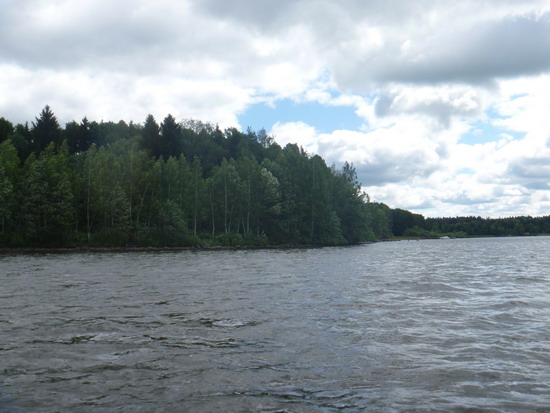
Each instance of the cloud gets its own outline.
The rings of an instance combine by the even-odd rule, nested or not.
[[[375,113],[377,117],[384,117],[405,114],[417,114],[429,116],[437,120],[442,126],[449,127],[453,118],[479,118],[483,114],[485,107],[485,101],[487,93],[483,90],[477,90],[469,86],[448,85],[439,87],[429,86],[414,87],[408,86],[396,85],[380,92],[375,105]]]
[[[382,1],[268,0],[185,0],[55,0],[1,1],[0,9],[0,115],[18,123],[31,120],[49,103],[61,122],[83,119],[142,121],[149,112],[160,119],[170,112],[179,119],[195,118],[220,124],[221,128],[239,125],[239,115],[255,104],[286,100],[295,102],[297,112],[305,101],[329,107],[350,107],[364,123],[356,130],[336,130],[321,134],[315,122],[275,122],[270,127],[279,143],[296,142],[311,153],[319,153],[330,162],[354,161],[361,180],[373,198],[395,207],[409,207],[430,215],[476,214],[495,216],[505,214],[544,214],[549,212],[550,110],[550,5],[547,0]],[[483,135],[476,144],[476,132]]]
[[[221,128],[237,124],[236,113],[248,104],[250,97],[250,91],[229,81],[189,79],[144,77],[133,74],[127,74],[97,71],[93,73],[86,72],[58,71],[47,69],[36,70],[22,69],[14,66],[0,65],[0,71],[6,76],[0,77],[0,104],[3,108],[1,116],[17,122],[24,122],[33,119],[46,104],[50,105],[62,123],[81,119],[85,116],[94,120],[122,120],[142,122],[149,113],[162,120],[169,112],[179,119],[193,118],[220,123]],[[15,89],[19,92],[7,99],[10,94],[2,92]],[[37,83],[36,76],[43,80]]]
[[[525,187],[529,189],[540,190],[550,190],[550,151],[546,151],[546,153],[535,158],[521,158],[513,160],[508,166],[507,173],[511,179],[520,183]]]
[[[429,176],[440,168],[441,161],[447,156],[447,145],[448,135],[438,129],[441,134],[435,135],[421,119],[412,116],[407,118],[403,117],[396,123],[366,132],[339,130],[329,133],[320,134],[313,127],[302,122],[294,122],[283,124],[277,123],[271,131],[277,142],[283,145],[289,142],[296,142],[308,150],[320,154],[330,162],[341,164],[345,161],[353,162],[356,167],[359,179],[364,185],[380,185],[399,182],[412,182],[416,179]]]
[[[541,73],[550,70],[550,13],[539,16],[525,16],[509,18],[501,21],[478,22],[472,27],[468,25],[451,32],[444,32],[438,37],[431,36],[426,40],[420,42],[415,39],[404,41],[399,48],[395,45],[389,49],[385,48],[381,52],[369,57],[372,63],[356,67],[351,76],[382,83],[391,82],[429,84],[455,83],[462,84],[484,84],[491,87],[494,79]]]
[[[446,124],[439,122],[437,117],[418,109],[414,103],[401,103],[399,110],[395,106],[382,116],[376,114],[379,99],[358,101],[350,98],[349,102],[362,107],[362,112],[370,122],[370,127],[362,131],[337,130],[330,133],[319,133],[312,125],[302,124],[289,135],[308,137],[299,143],[308,148],[312,148],[330,163],[340,165],[346,160],[354,163],[363,186],[373,200],[423,213],[430,216],[478,215],[484,216],[543,215],[549,212],[550,183],[550,126],[547,114],[550,109],[550,99],[545,93],[548,76],[505,81],[497,97],[482,92],[479,106],[490,106],[493,111],[492,118],[472,104],[472,110],[457,110]],[[516,130],[524,133],[514,136],[504,134],[484,143],[464,144],[460,138],[474,127],[469,117],[476,119],[476,124],[498,124],[512,131]],[[455,88],[445,88],[442,96],[461,96]],[[278,130],[291,130],[290,125],[278,124]],[[526,94],[518,95],[518,90],[525,90]],[[402,90],[398,96],[408,96]],[[468,96],[464,96],[465,102],[471,101]],[[419,102],[423,95],[419,93]]]
[[[314,127],[303,122],[293,122],[281,123],[277,122],[272,128],[269,134],[274,137],[277,143],[283,147],[290,143],[291,144],[295,143],[303,148],[310,153],[319,153],[318,142],[318,134]]]

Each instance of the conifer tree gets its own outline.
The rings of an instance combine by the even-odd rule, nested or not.
[[[153,115],[149,114],[146,119],[142,133],[142,142],[143,148],[149,151],[153,156],[157,157],[161,154],[160,145],[160,128]]]
[[[56,117],[47,104],[36,119],[31,130],[31,133],[34,145],[34,150],[38,152],[43,151],[52,141],[57,147],[61,142],[61,129]]]
[[[166,159],[171,156],[175,157],[179,156],[182,151],[181,140],[181,127],[177,123],[174,117],[169,114],[163,121],[160,126],[160,143],[157,156],[162,156]]]

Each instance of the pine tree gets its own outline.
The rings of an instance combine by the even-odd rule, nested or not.
[[[160,126],[160,144],[158,156],[162,156],[166,159],[171,156],[175,157],[179,156],[182,151],[181,138],[182,140],[181,127],[177,123],[174,117],[169,114],[163,121]]]
[[[46,105],[40,114],[36,119],[31,130],[32,137],[34,145],[34,149],[36,152],[40,152],[46,148],[52,142],[57,146],[59,146],[61,142],[61,129],[56,117],[53,113],[48,105]]]
[[[149,114],[146,119],[142,133],[142,142],[143,148],[149,151],[154,157],[158,157],[161,153],[160,130],[159,126],[156,121],[153,115]]]

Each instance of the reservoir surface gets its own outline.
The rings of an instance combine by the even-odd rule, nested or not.
[[[0,412],[415,412],[550,412],[550,237],[405,241],[336,248],[305,249],[53,254],[0,256]]]

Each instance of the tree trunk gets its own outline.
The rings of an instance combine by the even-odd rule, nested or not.
[[[193,231],[195,236],[197,235],[197,223],[198,203],[198,181],[197,172],[195,169],[195,200],[194,219],[194,227]]]
[[[90,212],[91,190],[91,174],[89,162],[88,160],[88,177],[87,198],[86,212],[87,226],[87,240],[89,244],[91,237],[91,233]]]
[[[130,154],[130,179],[129,200],[129,223],[133,222],[132,220],[133,192],[133,150],[134,146],[132,143]]]
[[[148,185],[146,185],[143,193],[141,197],[140,204],[137,214],[136,219],[136,227],[139,227],[139,222],[140,216],[144,201]]]
[[[224,171],[224,230],[227,235],[228,231],[228,225],[227,221],[228,213],[228,204],[227,183],[227,171]]]
[[[214,208],[212,198],[211,188],[209,191],[209,196],[211,209],[212,223],[212,236],[216,235],[215,234],[215,225],[214,212]]]
[[[247,213],[246,228],[245,233],[246,237],[248,237],[250,233],[250,219],[251,199],[251,181],[249,176],[248,183],[248,198]]]

